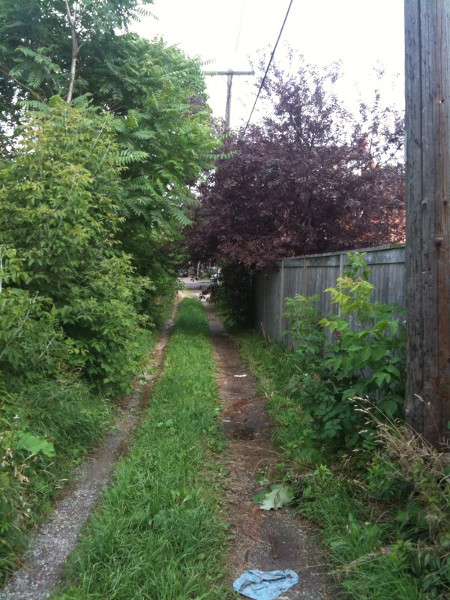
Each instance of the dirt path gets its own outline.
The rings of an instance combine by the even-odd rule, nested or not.
[[[146,405],[154,383],[161,370],[166,349],[173,323],[174,312],[165,327],[152,353],[147,372],[143,374],[141,383],[136,386],[134,393],[127,397],[121,411],[122,417],[116,424],[114,432],[108,436],[105,442],[86,462],[77,472],[73,483],[58,502],[49,520],[36,535],[31,536],[30,547],[23,559],[23,567],[16,572],[5,587],[0,593],[0,600],[41,600],[48,597],[55,586],[61,583],[62,568],[68,557],[76,546],[80,532],[87,519],[91,516],[104,488],[109,482],[117,461],[124,453],[132,437],[132,433],[139,421],[142,410]]]
[[[310,527],[294,518],[286,509],[276,511],[262,511],[252,500],[255,494],[265,489],[258,482],[258,473],[273,470],[279,459],[270,442],[270,424],[261,399],[256,394],[254,381],[245,373],[240,357],[212,307],[207,303],[206,308],[210,322],[211,335],[218,367],[217,380],[224,409],[222,414],[224,429],[229,441],[227,457],[230,474],[229,485],[226,495],[229,508],[231,531],[235,536],[228,559],[231,574],[230,591],[232,581],[248,569],[272,570],[289,568],[297,572],[300,578],[299,584],[280,596],[278,600],[328,600],[332,595],[326,579],[324,562],[312,540]],[[91,515],[104,487],[108,484],[117,461],[126,449],[143,408],[147,403],[156,375],[146,375],[147,381],[138,387],[123,406],[123,417],[117,424],[116,430],[78,472],[74,483],[57,505],[49,521],[38,534],[32,537],[29,551],[24,558],[24,566],[18,570],[0,594],[1,600],[41,600],[48,597],[54,587],[61,582],[62,567],[76,545],[81,528]],[[170,321],[152,354],[151,364],[160,372],[172,325]]]
[[[279,597],[292,600],[323,600],[333,597],[330,584],[325,575],[327,568],[312,538],[313,533],[310,526],[296,518],[285,508],[274,511],[263,511],[253,500],[254,495],[266,489],[258,483],[258,473],[273,471],[279,459],[270,442],[270,425],[262,399],[257,396],[254,381],[245,371],[238,353],[211,306],[207,304],[207,310],[218,369],[217,379],[223,407],[223,424],[229,443],[230,488],[227,494],[230,516],[231,532],[235,535],[228,561],[233,580],[249,569],[258,569],[263,571],[291,569],[299,575],[299,583]]]

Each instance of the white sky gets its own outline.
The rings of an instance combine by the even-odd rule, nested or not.
[[[403,107],[404,55],[404,39],[403,22],[404,0],[294,0],[274,61],[283,59],[283,46],[289,45],[299,53],[304,54],[308,62],[320,65],[342,60],[345,77],[341,90],[349,104],[357,101],[360,92],[365,98],[374,88],[373,67],[380,65],[385,68],[388,82],[385,87],[385,92],[390,103]],[[257,50],[265,49],[271,54],[289,4],[289,0],[155,0],[150,9],[157,19],[148,17],[135,29],[141,35],[150,39],[161,35],[168,43],[178,45],[188,56],[199,56],[206,63],[205,70],[250,70],[250,60],[257,61]],[[231,116],[232,126],[238,126],[246,122],[257,93],[254,77],[234,76],[233,81]],[[211,106],[216,116],[223,117],[225,112],[226,88],[226,77],[208,76],[207,80]],[[391,83],[397,74],[394,88]]]

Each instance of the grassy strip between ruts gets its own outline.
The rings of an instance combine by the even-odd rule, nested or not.
[[[223,575],[222,557],[226,542],[226,526],[221,514],[219,484],[215,483],[218,467],[214,455],[223,445],[217,422],[219,407],[212,347],[208,339],[209,328],[204,310],[199,300],[185,299],[181,304],[169,345],[163,374],[155,386],[149,408],[127,457],[118,466],[113,484],[108,488],[98,510],[88,525],[80,545],[67,565],[67,583],[63,593],[51,597],[61,600],[89,599],[126,600],[206,600],[226,596],[220,586]]]

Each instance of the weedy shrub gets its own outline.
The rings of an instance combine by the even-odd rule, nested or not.
[[[379,418],[400,416],[404,395],[405,351],[405,328],[401,319],[402,309],[395,305],[385,305],[371,300],[373,285],[368,282],[369,272],[361,254],[349,254],[349,264],[344,276],[338,279],[335,287],[326,289],[332,296],[332,302],[338,306],[338,313],[321,319],[316,307],[317,297],[307,298],[299,295],[287,301],[286,315],[291,323],[287,333],[292,336],[295,346],[293,353],[296,369],[287,389],[289,394],[310,417],[310,440],[313,446],[325,446],[332,450],[345,452],[355,448],[374,449],[374,427],[367,427],[360,406],[366,398],[376,402]],[[334,343],[328,343],[325,332],[327,327],[333,335]]]
[[[354,470],[347,457],[346,463],[335,463],[330,468],[324,464],[311,471],[303,470],[295,479],[297,511],[312,520],[322,528],[324,541],[329,546],[336,576],[352,598],[402,598],[406,600],[417,598],[445,600],[450,593],[450,566],[449,555],[450,533],[450,493],[449,480],[450,470],[443,454],[438,452],[404,425],[393,422],[380,423],[377,419],[377,450],[371,458],[366,454],[367,460],[364,471],[360,462],[358,472]],[[365,409],[368,418],[373,419],[370,409]]]
[[[339,313],[320,320],[321,325],[329,328],[338,341],[328,347],[329,357],[326,363],[331,370],[334,378],[339,384],[342,399],[358,397],[366,397],[376,401],[379,412],[390,417],[399,416],[404,397],[406,332],[403,319],[403,309],[398,305],[373,302],[371,298],[374,286],[368,282],[369,271],[360,253],[351,253],[344,277],[338,278],[336,286],[325,290],[331,293],[333,303],[338,305]],[[362,271],[362,276],[358,278],[358,271]]]
[[[323,444],[336,437],[336,433],[341,426],[338,422],[336,412],[333,408],[336,403],[336,389],[333,382],[327,377],[328,373],[324,363],[327,349],[327,339],[323,329],[320,324],[320,314],[317,306],[318,296],[308,297],[298,295],[293,298],[285,300],[287,309],[285,314],[288,318],[290,327],[285,333],[290,335],[293,341],[293,347],[290,359],[292,363],[292,374],[284,386],[285,393],[291,402],[298,407],[304,425],[298,430],[299,440],[299,446],[305,448],[303,455],[314,456]]]

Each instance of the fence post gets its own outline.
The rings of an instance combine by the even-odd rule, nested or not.
[[[281,340],[282,336],[282,325],[284,309],[284,261],[282,258],[281,263],[281,269],[280,284],[279,282],[280,287],[279,296],[279,310],[278,331],[278,340]]]

